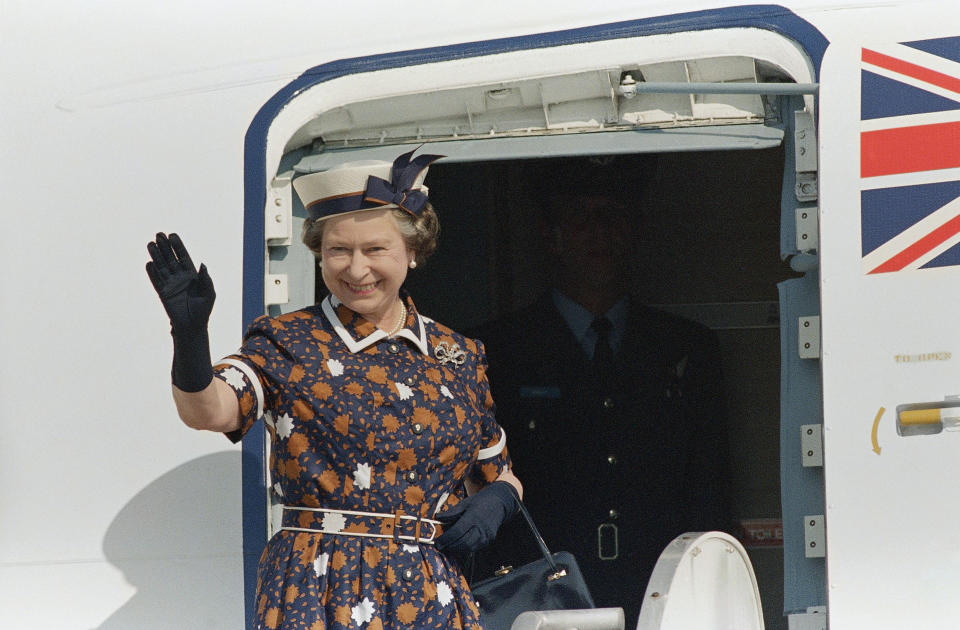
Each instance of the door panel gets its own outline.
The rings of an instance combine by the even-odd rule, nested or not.
[[[960,516],[960,495],[952,481],[960,475],[960,435],[943,432],[897,433],[897,406],[938,401],[960,392],[959,337],[954,305],[960,277],[960,68],[960,37],[901,43],[845,43],[830,45],[822,66],[820,98],[822,363],[823,367],[828,595],[831,628],[951,627],[960,614],[955,592],[960,575],[960,554],[944,534]]]

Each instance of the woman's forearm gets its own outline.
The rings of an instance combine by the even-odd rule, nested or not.
[[[235,394],[230,386],[218,378],[214,378],[206,388],[197,392],[186,392],[174,386],[172,387],[174,400],[180,417],[187,426],[200,430],[208,430],[218,432],[227,432],[234,431],[240,428],[239,405]]]
[[[519,479],[512,473],[512,469],[507,469],[498,477],[496,481],[504,481],[511,484],[516,491],[519,499],[522,500],[523,496],[523,488]]]

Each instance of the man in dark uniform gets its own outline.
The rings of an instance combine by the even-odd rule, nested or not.
[[[726,430],[717,340],[713,333],[701,325],[641,305],[629,296],[632,257],[644,255],[634,237],[641,218],[636,206],[638,175],[623,169],[638,162],[625,158],[604,165],[581,159],[545,163],[534,170],[538,198],[543,205],[544,233],[552,255],[554,287],[529,307],[475,333],[485,342],[490,368],[488,374],[517,474],[525,481],[525,501],[551,550],[574,553],[598,607],[623,606],[631,629],[636,622],[648,578],[662,550],[675,537],[685,532],[728,528],[726,485]],[[479,562],[484,571],[503,563],[516,566],[537,557],[530,535],[517,518]]]

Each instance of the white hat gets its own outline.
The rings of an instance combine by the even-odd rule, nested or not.
[[[428,190],[423,184],[429,164],[444,156],[436,155],[421,155],[411,160],[414,150],[399,156],[393,163],[376,160],[366,160],[344,163],[326,171],[304,175],[293,180],[293,185],[310,217],[316,220],[372,208],[391,208],[398,207],[415,216],[419,215],[426,203]]]

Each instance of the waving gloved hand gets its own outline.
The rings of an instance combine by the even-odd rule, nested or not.
[[[519,498],[512,484],[505,481],[497,481],[486,486],[475,494],[466,498],[446,512],[438,516],[444,528],[444,533],[436,539],[435,546],[442,551],[463,552],[472,552],[483,548],[492,543],[501,524],[516,512]]]
[[[210,357],[207,324],[215,298],[213,283],[204,265],[197,271],[187,251],[178,235],[158,233],[154,242],[149,242],[147,248],[152,260],[146,264],[146,271],[170,319],[174,348],[172,375],[173,384],[183,391],[194,392],[207,388],[213,378]]]

